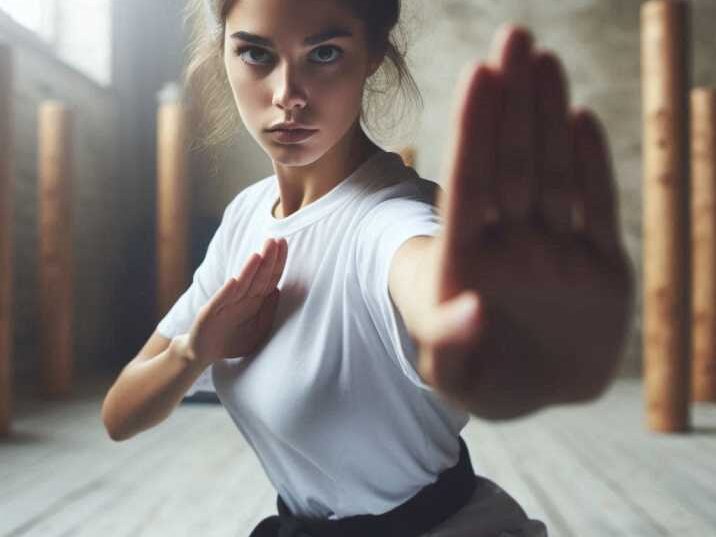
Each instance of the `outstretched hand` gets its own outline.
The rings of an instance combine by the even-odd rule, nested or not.
[[[505,382],[525,375],[521,383],[534,382],[535,393],[552,393],[551,403],[593,397],[602,391],[612,378],[624,344],[633,301],[633,274],[620,238],[614,181],[606,136],[594,114],[586,109],[570,109],[567,82],[558,57],[534,47],[530,33],[521,27],[504,26],[496,37],[490,63],[479,63],[465,73],[455,123],[453,145],[437,204],[443,219],[443,233],[434,240],[430,268],[435,307],[416,336],[419,347],[419,370],[424,379],[449,398],[479,416],[485,411],[484,392],[490,382]],[[495,373],[506,363],[516,364],[512,375]],[[518,398],[508,385],[492,387]]]

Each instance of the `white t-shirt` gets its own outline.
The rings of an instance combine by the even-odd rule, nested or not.
[[[224,359],[208,369],[220,401],[255,452],[269,478],[294,515],[333,519],[362,514],[381,514],[406,501],[459,459],[458,437],[470,414],[449,404],[421,380],[416,370],[417,351],[389,294],[388,277],[393,254],[410,236],[438,234],[442,222],[433,204],[438,184],[421,178],[394,153],[379,150],[327,194],[285,218],[277,219],[271,213],[280,195],[275,174],[241,191],[228,205],[192,283],[158,325],[157,330],[168,339],[188,331],[197,312],[229,277],[239,274],[251,253],[260,252],[266,238],[286,237],[289,255],[278,287],[281,292],[274,325],[268,340],[248,361],[241,357]]]

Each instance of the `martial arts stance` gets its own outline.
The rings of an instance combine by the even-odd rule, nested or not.
[[[619,234],[616,194],[607,141],[592,111],[571,109],[563,70],[555,54],[536,48],[527,29],[506,25],[497,35],[491,59],[467,68],[461,78],[451,143],[440,184],[421,178],[394,153],[382,149],[368,137],[362,119],[366,85],[382,66],[400,74],[397,85],[411,80],[391,34],[399,19],[400,3],[389,0],[207,0],[195,4],[208,15],[204,54],[195,56],[193,66],[219,65],[214,81],[229,93],[244,126],[271,159],[275,173],[245,188],[230,202],[192,282],[109,391],[103,406],[103,420],[113,440],[127,439],[165,420],[204,372],[210,372],[219,399],[256,454],[278,494],[278,516],[261,521],[251,536],[471,536],[547,535],[543,522],[528,518],[517,502],[491,480],[475,475],[460,432],[471,414],[487,420],[506,420],[552,406],[590,400],[604,392],[617,369],[633,304],[633,276]]]

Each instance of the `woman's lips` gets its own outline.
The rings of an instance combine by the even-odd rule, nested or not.
[[[319,131],[316,129],[279,129],[268,132],[275,139],[280,142],[287,143],[297,143],[306,140]]]

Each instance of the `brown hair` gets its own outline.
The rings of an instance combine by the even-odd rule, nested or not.
[[[351,9],[365,24],[367,41],[375,48],[371,51],[386,54],[383,63],[373,76],[367,81],[360,119],[366,130],[377,138],[388,136],[402,122],[412,106],[419,110],[423,104],[421,95],[405,61],[407,41],[400,25],[401,0],[337,0]],[[206,147],[226,142],[236,134],[236,125],[240,119],[226,74],[223,61],[225,20],[237,0],[189,0],[185,13],[185,22],[193,27],[189,48],[189,60],[184,70],[184,82],[200,99],[205,110],[206,134],[198,143]]]

